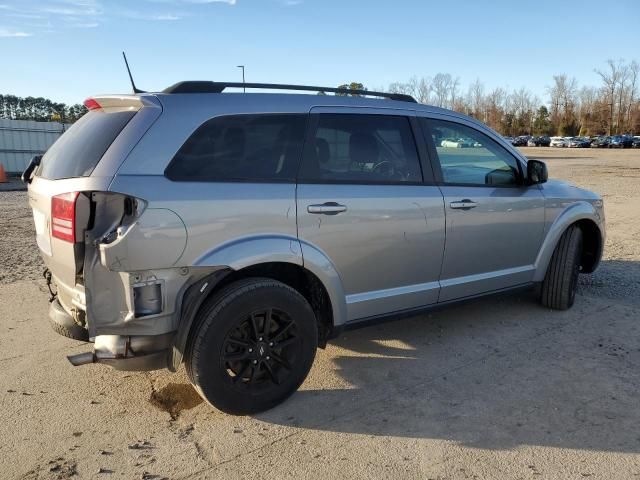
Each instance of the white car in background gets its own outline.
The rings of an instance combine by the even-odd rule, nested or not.
[[[566,138],[560,137],[551,137],[550,146],[553,147],[568,147],[569,143]]]
[[[466,142],[462,139],[446,139],[441,141],[441,147],[450,148],[461,148],[466,147],[468,146]]]

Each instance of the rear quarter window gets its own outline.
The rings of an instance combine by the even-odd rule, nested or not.
[[[123,111],[109,112],[102,110],[95,110],[87,113],[79,120],[52,145],[42,158],[41,166],[37,174],[42,177],[53,180],[67,178],[89,176],[108,148],[135,114],[135,111]]]
[[[187,140],[174,157],[165,171],[165,175],[170,179],[176,181],[209,181],[213,182],[230,181],[295,181],[296,175],[302,152],[307,116],[302,114],[252,114],[215,117],[202,124]]]

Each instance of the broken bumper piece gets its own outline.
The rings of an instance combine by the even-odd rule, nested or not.
[[[93,363],[101,363],[109,365],[119,370],[139,371],[144,370],[154,370],[166,368],[174,337],[174,333],[153,336],[133,336],[111,335],[99,335],[95,337],[94,348],[93,352],[89,352],[73,355],[67,357],[72,365],[77,366]]]

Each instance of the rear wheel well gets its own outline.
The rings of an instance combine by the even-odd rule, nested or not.
[[[599,227],[592,220],[584,219],[575,223],[581,230],[583,234],[583,245],[580,262],[581,268],[581,273],[590,273],[594,271],[599,261],[602,250],[602,238]]]
[[[322,348],[326,347],[326,342],[332,336],[334,322],[331,301],[323,284],[313,273],[300,266],[294,264],[281,262],[272,262],[254,265],[232,272],[216,285],[214,292],[227,285],[238,280],[251,277],[262,277],[277,280],[297,290],[310,304],[315,314],[318,326],[318,345]]]

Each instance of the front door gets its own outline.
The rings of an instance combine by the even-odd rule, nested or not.
[[[476,295],[528,283],[533,277],[535,260],[542,242],[544,226],[544,198],[537,185],[524,186],[522,168],[516,157],[494,140],[471,125],[435,119],[421,119],[434,159],[435,174],[443,192],[446,216],[446,242],[442,268],[440,302]]]
[[[439,287],[438,281],[444,244],[444,219],[443,198],[437,186],[423,184],[422,170],[414,135],[414,126],[411,113],[384,109],[379,110],[357,109],[358,113],[339,108],[329,109],[313,109],[297,189],[298,233],[301,241],[321,250],[331,260],[341,279],[346,295],[348,321],[422,306],[437,302]]]

